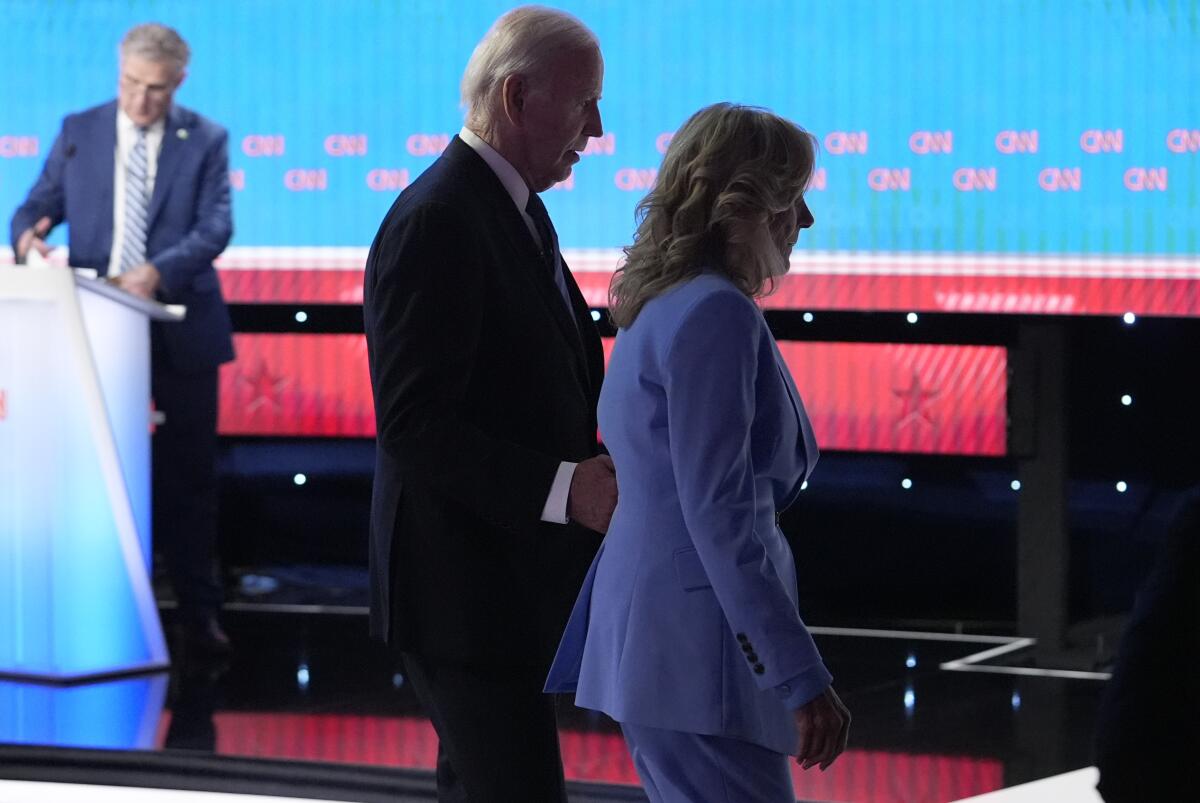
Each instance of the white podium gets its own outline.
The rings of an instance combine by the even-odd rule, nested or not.
[[[0,675],[53,682],[70,682],[162,668],[170,664],[150,582],[150,373],[149,320],[181,320],[186,310],[139,299],[103,282],[65,268],[0,268]]]

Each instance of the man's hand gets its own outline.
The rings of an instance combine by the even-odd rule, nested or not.
[[[147,299],[152,299],[160,283],[160,274],[153,264],[147,262],[136,266],[117,275],[112,281],[115,285],[132,294]]]
[[[606,533],[617,501],[618,495],[614,463],[608,455],[600,455],[578,463],[573,474],[568,495],[567,510],[569,518],[596,532]]]
[[[850,713],[831,686],[794,713],[799,735],[799,748],[796,761],[806,770],[817,764],[823,772],[846,748],[851,718]]]
[[[36,222],[34,226],[25,230],[18,238],[15,253],[15,260],[17,264],[24,264],[30,248],[36,249],[43,257],[47,257],[52,249],[44,242],[44,238],[51,229],[51,218],[43,217]]]

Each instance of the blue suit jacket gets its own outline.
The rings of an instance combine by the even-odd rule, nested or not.
[[[233,358],[230,321],[213,264],[232,236],[226,129],[177,104],[168,112],[148,216],[147,256],[161,274],[158,300],[186,305],[189,313],[181,324],[155,324],[154,331],[172,368],[179,370],[210,368]],[[113,239],[114,169],[117,103],[113,101],[66,117],[39,177],[10,223],[14,250],[20,234],[45,215],[55,225],[68,222],[69,264],[107,273]]]
[[[797,586],[792,554],[775,517],[794,500],[818,455],[808,418],[760,310],[729,281],[716,273],[705,273],[648,302],[632,325],[618,334],[599,404],[599,424],[616,466],[620,496],[611,526],[575,606],[547,682],[547,691],[575,691],[577,706],[603,711],[619,721],[686,732],[740,738],[783,753],[794,753],[798,743],[792,710],[820,693],[832,680],[797,611]]]

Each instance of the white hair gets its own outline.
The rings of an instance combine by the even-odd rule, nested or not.
[[[579,19],[569,13],[541,6],[527,5],[508,11],[497,20],[477,45],[468,63],[461,82],[461,99],[468,125],[487,125],[501,106],[500,90],[506,77],[517,74],[536,80],[542,78],[557,56],[566,53],[600,49],[597,37]]]
[[[190,50],[187,44],[175,29],[158,23],[144,23],[131,28],[124,36],[119,47],[119,58],[135,57],[156,63],[172,65],[178,75],[183,72],[190,60]]]

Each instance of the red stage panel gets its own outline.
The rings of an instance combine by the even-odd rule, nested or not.
[[[245,757],[341,762],[432,770],[436,765],[437,737],[430,723],[423,718],[328,714],[222,712],[214,715],[218,754]],[[797,798],[835,803],[941,803],[990,792],[1003,787],[1003,766],[999,759],[883,752],[850,749],[827,772],[803,771],[793,763],[792,771]],[[620,784],[639,783],[623,739],[617,733],[562,731],[559,736],[567,779]],[[171,718],[167,711],[159,722],[158,745],[162,745]]]
[[[235,334],[234,339],[237,360],[220,368],[219,433],[227,435],[374,437],[375,422],[368,370],[365,337],[351,334],[299,335],[294,334]]]
[[[1140,315],[1200,316],[1200,260],[1179,257],[908,254],[879,253],[797,254],[793,256],[792,272],[783,278],[776,293],[765,300],[764,306],[777,309],[960,312],[1027,314],[1118,315],[1131,311]],[[218,261],[225,298],[238,303],[362,303],[362,269],[368,252],[360,248],[300,249],[270,248],[232,248]],[[590,306],[606,307],[608,286],[621,252],[577,250],[564,253]]]
[[[782,342],[779,346],[811,418],[819,445],[826,450],[895,452],[1003,456],[1006,449],[1006,349],[999,347],[924,345]]]
[[[779,344],[813,421],[819,443],[826,450],[901,452],[940,454],[1001,455],[1005,453],[1006,351],[999,347],[785,342]],[[237,361],[221,368],[220,432],[227,435],[372,437],[375,432],[364,337],[355,335],[236,334]]]

